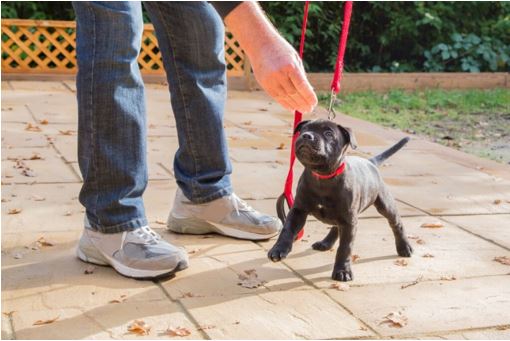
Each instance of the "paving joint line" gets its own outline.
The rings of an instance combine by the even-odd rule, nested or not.
[[[400,202],[410,206],[420,211],[425,213],[429,216],[437,218],[445,222],[454,226],[460,230],[486,241],[492,244],[502,248],[510,252],[510,248],[500,244],[496,242],[481,235],[477,234],[473,232],[468,229],[461,226],[444,218],[446,216],[435,216],[430,214],[424,210],[418,207],[404,201],[400,199],[394,199]]]
[[[201,327],[197,320],[195,318],[179,299],[175,300],[171,296],[164,287],[161,283],[160,280],[154,280],[153,283],[160,288],[165,296],[167,297],[169,301],[178,305],[183,312],[186,317],[195,325],[195,327],[199,333],[204,339],[209,340],[211,339],[208,335],[204,330],[199,327]]]
[[[73,94],[76,94],[76,91],[71,88],[66,82],[62,81],[60,83]]]

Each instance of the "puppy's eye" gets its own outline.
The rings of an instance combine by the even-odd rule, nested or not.
[[[328,138],[333,138],[334,136],[333,132],[331,130],[327,130],[324,132],[324,136],[326,136]]]

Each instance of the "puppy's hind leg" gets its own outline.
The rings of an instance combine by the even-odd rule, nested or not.
[[[332,249],[337,240],[339,236],[339,231],[337,226],[332,226],[329,232],[326,237],[322,240],[314,243],[311,247],[315,250],[322,251],[326,251]]]
[[[397,210],[395,202],[392,195],[385,186],[379,195],[374,204],[378,212],[382,215],[388,220],[389,224],[392,229],[395,239],[397,251],[398,255],[404,257],[412,257],[413,249],[408,240],[405,231],[401,218]]]

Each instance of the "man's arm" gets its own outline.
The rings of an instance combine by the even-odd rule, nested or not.
[[[225,23],[248,56],[252,65],[255,77],[264,90],[286,108],[290,110],[298,110],[305,113],[312,111],[317,104],[317,97],[308,81],[301,61],[295,49],[280,35],[267,18],[257,3],[248,1],[236,6],[224,18]]]

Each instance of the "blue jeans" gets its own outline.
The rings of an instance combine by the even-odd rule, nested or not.
[[[77,20],[77,55],[78,59],[77,92],[79,120],[78,127],[78,157],[83,183],[79,198],[84,207],[91,228],[107,234],[132,230],[148,224],[142,198],[148,179],[146,155],[146,116],[144,87],[137,62],[140,49],[143,27],[141,2],[73,2]],[[174,159],[174,172],[178,185],[186,196],[194,203],[208,202],[231,193],[230,174],[231,170],[223,124],[223,116],[226,97],[226,68],[224,56],[224,28],[221,19],[212,6],[206,2],[170,2],[148,2],[144,4],[154,25],[171,93],[171,102],[177,125],[179,147]]]

